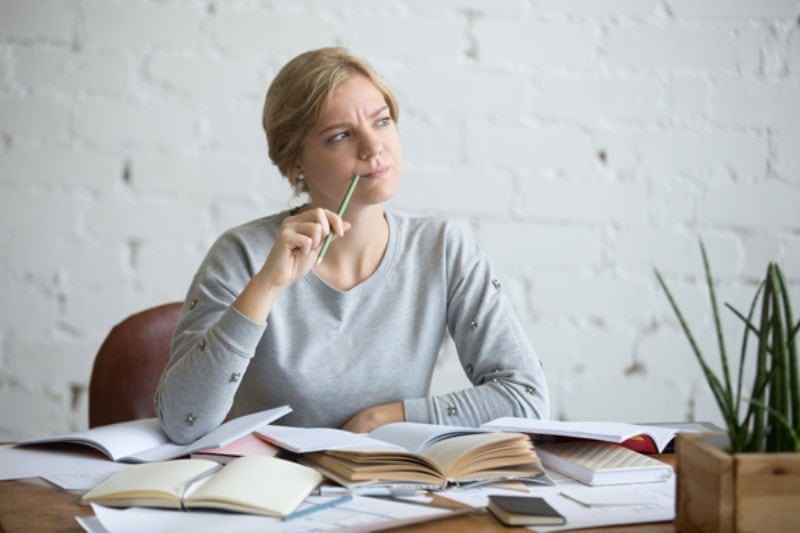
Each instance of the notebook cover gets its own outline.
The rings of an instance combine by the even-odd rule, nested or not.
[[[514,525],[530,525],[534,524],[543,525],[557,525],[565,523],[565,518],[541,497],[525,496],[489,495],[489,509],[503,522]]]

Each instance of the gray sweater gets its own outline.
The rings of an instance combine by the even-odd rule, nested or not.
[[[349,291],[334,290],[312,271],[282,293],[274,305],[265,324],[254,323],[231,305],[251,278],[263,265],[287,211],[230,229],[212,246],[191,284],[172,343],[171,358],[163,373],[156,395],[157,411],[165,432],[176,442],[190,442],[215,428],[225,419],[289,403],[294,411],[278,422],[285,425],[339,427],[363,408],[403,400],[407,421],[474,426],[499,416],[546,417],[550,414],[548,391],[542,368],[483,252],[465,227],[430,217],[410,217],[387,212],[390,234],[387,251],[376,273]],[[474,387],[434,397],[428,396],[431,376],[447,330],[453,338],[462,367]]]

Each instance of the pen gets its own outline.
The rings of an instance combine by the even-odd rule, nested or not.
[[[360,175],[356,174],[353,178],[338,209],[337,216],[342,217],[347,207],[353,192],[360,179]],[[323,259],[334,237],[334,232],[330,231],[325,240],[317,260],[318,265]]]

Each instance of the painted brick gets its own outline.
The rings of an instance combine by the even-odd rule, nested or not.
[[[199,127],[197,113],[184,102],[150,102],[134,103],[123,101],[113,101],[102,99],[92,99],[78,104],[76,112],[76,128],[78,136],[94,144],[114,150],[135,145],[180,145],[191,142],[197,135]]]
[[[789,183],[796,184],[800,183],[800,150],[796,147],[800,146],[800,131],[794,131],[790,132],[782,132],[776,136],[775,144],[777,153],[775,164],[776,171]]]
[[[371,7],[361,12],[348,12],[342,19],[343,28],[353,28],[355,31],[346,31],[342,44],[356,53],[365,55],[374,64],[380,64],[369,58],[391,57],[396,60],[418,62],[426,64],[446,64],[457,60],[464,46],[462,42],[463,24],[450,19],[443,20],[431,17],[403,16],[395,14],[377,15]]]
[[[518,68],[550,68],[558,70],[568,68],[588,68],[593,67],[598,57],[598,38],[590,25],[554,23],[548,24],[536,21],[514,21],[487,19],[478,19],[475,28],[475,34],[480,43],[478,55],[480,62],[487,65]]]
[[[702,132],[669,130],[661,132],[646,131],[625,133],[615,131],[603,132],[600,136],[600,144],[605,148],[609,165],[615,168],[627,168],[661,173],[668,172],[686,172],[694,174],[721,173],[732,172],[741,177],[765,175],[767,168],[768,144],[766,136],[757,133],[743,132]]]
[[[117,94],[125,92],[135,81],[134,66],[131,61],[108,53],[76,52],[59,48],[33,47],[35,48],[17,48],[13,51],[14,73],[17,81],[24,86],[35,91],[67,92],[73,94],[88,92],[110,93]]]
[[[89,236],[95,239],[119,241],[121,238],[125,243],[131,239],[145,241],[156,241],[178,243],[184,242],[203,229],[207,214],[188,203],[178,203],[159,200],[132,201],[134,199],[110,199],[96,201],[82,213],[83,223]],[[109,227],[108,221],[114,221],[113,227]]]
[[[13,339],[8,349],[14,353],[23,353],[27,355],[23,358],[14,358],[8,370],[11,375],[26,375],[31,383],[44,384],[83,383],[90,374],[95,355],[99,347],[92,342],[85,340],[75,340],[63,335],[50,338],[44,336]],[[31,368],[38,368],[38,372],[30,372]]]
[[[462,116],[468,110],[470,116],[487,115],[494,118],[501,117],[517,118],[527,98],[526,86],[510,75],[490,73],[470,67],[438,68],[431,69],[421,66],[408,68],[395,84],[401,104],[418,111],[418,102],[425,102],[424,112],[436,115],[447,114]]]
[[[530,11],[530,4],[524,0],[508,0],[490,5],[484,0],[453,0],[446,2],[431,2],[427,0],[404,0],[397,5],[407,6],[411,11],[436,16],[449,15],[453,13],[471,13],[481,17],[491,16],[496,17],[510,17],[519,18]],[[371,0],[358,0],[347,2],[347,6],[355,6],[354,9],[375,9],[375,3]]]
[[[478,233],[488,255],[499,267],[513,269],[553,269],[577,272],[595,269],[601,267],[603,247],[602,236],[596,228],[585,228],[550,226],[504,222],[483,222]]]
[[[735,83],[725,83],[712,88],[710,98],[712,120],[723,125],[764,127],[770,126],[791,132],[796,132],[800,123],[800,86],[765,82],[755,82],[744,81]]]
[[[706,195],[702,211],[711,223],[734,227],[755,227],[776,229],[800,226],[800,189],[793,188],[777,183],[756,185],[722,185],[709,188]]]
[[[663,114],[660,103],[658,83],[655,79],[576,77],[567,77],[541,76],[536,81],[532,107],[537,115],[570,118],[590,123],[602,120],[648,120]]]
[[[204,112],[201,138],[204,145],[208,146],[211,151],[220,152],[241,156],[250,156],[263,154],[264,159],[268,157],[266,141],[261,122],[263,102],[253,102],[247,101],[235,106],[228,106],[210,109]]]
[[[462,157],[462,141],[463,131],[460,126],[449,119],[423,118],[416,116],[403,116],[402,101],[398,126],[403,147],[404,158],[424,164],[452,164]]]
[[[741,19],[748,20],[768,20],[776,18],[791,18],[797,16],[797,5],[787,0],[741,0],[734,2],[695,2],[691,0],[670,0],[670,10],[677,19],[700,20],[704,21],[713,20]]]
[[[616,322],[621,321],[630,321],[634,323],[646,323],[650,317],[653,298],[646,283],[623,279],[602,278],[595,276],[568,276],[564,273],[542,273],[535,278],[531,296],[533,304],[537,312],[548,315],[577,316]]]
[[[7,39],[11,39],[23,42],[42,40],[46,42],[65,43],[71,40],[74,26],[78,17],[77,2],[73,1],[51,0],[39,0],[32,2],[28,0],[3,0],[0,4],[0,35]]]
[[[553,169],[577,171],[586,171],[594,166],[596,152],[593,141],[587,133],[576,127],[558,125],[524,126],[513,124],[499,124],[471,121],[466,128],[466,161],[471,164],[492,164],[517,170],[532,171],[546,169]]]
[[[412,173],[406,172],[395,200],[400,208],[408,210],[439,211],[452,216],[486,216],[501,211],[511,203],[514,193],[512,179],[506,173],[473,167],[442,168],[433,169],[417,168]],[[451,201],[456,194],[459,200],[457,203]],[[457,183],[457,191],[453,188]]]
[[[587,18],[641,18],[647,18],[652,17],[658,13],[661,6],[657,0],[606,0],[599,2],[592,0],[546,0],[538,3],[544,12],[560,13]]]
[[[190,195],[202,198],[223,196],[248,197],[254,189],[254,178],[247,161],[225,155],[212,155],[186,156],[142,154],[131,161],[131,185],[137,191],[144,193],[167,193],[172,195],[185,196]]]
[[[736,60],[730,41],[730,31],[725,29],[702,29],[671,27],[619,27],[610,30],[605,45],[607,62],[613,66],[635,67],[649,70],[694,68],[725,71],[736,67]]]
[[[520,211],[523,215],[529,218],[559,221],[592,222],[608,220],[623,224],[643,224],[646,220],[645,206],[647,202],[647,193],[643,186],[632,183],[618,183],[531,179],[524,182]]]
[[[280,57],[285,61],[306,50],[331,45],[337,42],[340,28],[338,22],[322,12],[304,10],[300,8],[281,8],[265,10],[252,6],[245,6],[225,2],[217,5],[217,12],[209,17],[208,28],[210,37],[217,46],[236,54],[254,55],[260,57],[272,55]],[[292,4],[281,4],[285,6]]]
[[[0,183],[20,185],[33,184],[59,187],[88,188],[97,191],[107,191],[112,189],[115,181],[122,173],[123,164],[118,158],[104,154],[57,148],[46,149],[21,147],[11,149],[0,158]]]
[[[614,266],[629,276],[654,280],[653,268],[657,268],[664,276],[689,276],[698,275],[702,268],[698,240],[702,238],[709,255],[713,258],[714,274],[720,278],[733,278],[739,273],[742,259],[735,239],[714,236],[710,237],[700,237],[694,234],[674,230],[634,229],[627,228],[618,232],[613,243],[609,248],[609,255]]]
[[[788,64],[791,74],[795,76],[795,79],[800,73],[800,31],[796,27],[795,30],[789,34],[788,55]]]
[[[145,50],[159,47],[183,49],[196,48],[203,39],[204,5],[192,2],[152,2],[144,0],[88,0],[85,7],[82,41],[86,48],[110,50],[126,49]]]
[[[702,77],[694,76],[683,76],[677,75],[672,77],[669,86],[667,99],[668,101],[668,112],[670,117],[689,118],[704,118],[708,116],[709,109],[708,102],[709,84],[707,80]]]
[[[70,110],[64,102],[49,96],[7,97],[0,95],[0,131],[11,138],[17,140],[24,140],[27,144],[33,139],[46,139],[50,141],[62,141],[67,138],[70,121]]]
[[[49,240],[53,235],[73,235],[77,227],[78,216],[75,208],[81,203],[73,199],[67,199],[57,194],[46,194],[13,190],[0,193],[0,228],[4,228],[0,235],[24,240],[37,239]],[[47,224],[42,224],[45,219]]]
[[[261,100],[266,92],[268,83],[261,71],[260,61],[253,58],[230,57],[210,58],[187,52],[173,52],[154,55],[147,63],[147,72],[157,82],[199,101],[214,101],[221,97],[226,101],[239,96],[248,97]]]

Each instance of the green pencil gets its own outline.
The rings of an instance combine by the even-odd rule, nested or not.
[[[356,174],[353,178],[337,211],[337,216],[342,217],[347,207],[353,192],[360,179],[360,175]],[[334,232],[330,231],[323,243],[320,253],[317,260],[317,265],[321,262],[325,255],[334,237]]]

